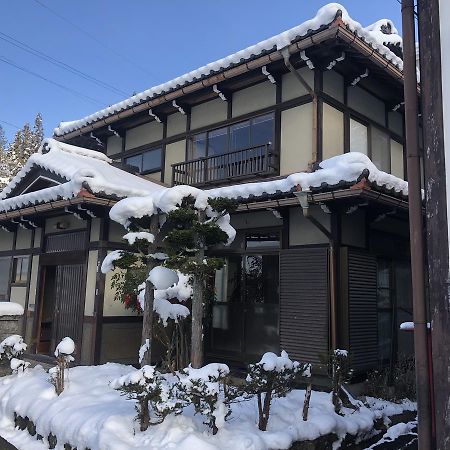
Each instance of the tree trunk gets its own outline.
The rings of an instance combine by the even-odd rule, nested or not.
[[[146,398],[144,398],[139,400],[140,406],[139,416],[140,422],[140,431],[142,432],[147,430],[150,423],[149,406],[149,400]]]
[[[309,408],[312,390],[312,384],[308,384],[305,394],[305,398],[303,408],[303,413],[302,418],[303,416],[303,421],[307,421],[308,417]]]
[[[266,431],[270,413],[270,407],[272,394],[271,390],[267,390],[269,391],[265,392],[264,400],[262,410],[260,404],[261,400],[258,400],[259,404],[260,413],[259,422],[259,429],[262,431]]]
[[[192,324],[191,347],[191,365],[195,368],[200,368],[203,364],[203,290],[203,280],[201,276],[195,274],[193,284],[192,309]]]
[[[203,307],[205,288],[203,275],[196,273],[193,278],[192,312],[191,352],[191,365],[195,368],[200,368],[203,364]],[[197,234],[195,238],[196,244],[198,248],[196,256],[197,266],[200,267],[203,265],[203,261],[205,257],[205,238]],[[206,219],[206,215],[205,211],[199,211],[198,214],[200,223],[204,223]]]
[[[153,330],[153,317],[154,295],[154,288],[152,283],[146,280],[145,289],[144,305],[143,318],[143,324],[141,341],[141,345],[144,345],[148,341],[148,346],[146,350],[140,363],[141,367],[145,365],[151,365],[151,353]],[[151,269],[149,263],[148,267],[150,272]]]
[[[141,345],[144,345],[148,341],[148,347],[142,358],[141,367],[145,365],[151,365],[151,352],[153,332],[153,318],[154,296],[154,286],[150,281],[146,280],[145,287],[144,307],[143,316],[143,324],[141,341]],[[157,215],[152,215],[149,230],[155,237],[157,233],[159,225],[159,219]],[[157,262],[154,259],[150,258],[147,264],[147,274],[155,267],[157,266]],[[148,247],[148,254],[153,253],[155,249],[154,245],[151,243]]]

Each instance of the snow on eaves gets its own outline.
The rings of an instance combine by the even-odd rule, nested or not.
[[[164,188],[157,184],[145,179],[129,173],[113,166],[112,161],[102,153],[56,141],[52,139],[45,139],[38,152],[30,156],[25,165],[0,193],[0,211],[7,211],[40,203],[63,199],[71,198],[77,195],[84,186],[93,193],[120,198],[131,196],[147,196],[156,191]],[[9,195],[25,176],[35,167],[39,167],[55,174],[67,181],[58,185],[40,190],[11,197]]]
[[[192,196],[195,200],[195,206],[200,209],[206,209],[208,198],[224,197],[241,201],[260,198],[267,195],[288,194],[299,188],[303,191],[318,189],[329,190],[340,186],[344,183],[348,185],[355,184],[364,177],[374,186],[380,189],[393,192],[397,195],[405,197],[408,195],[408,182],[378,169],[366,155],[356,152],[350,152],[322,161],[319,165],[319,169],[313,172],[301,172],[292,174],[286,177],[267,181],[242,183],[205,190],[189,186],[182,185],[157,191],[145,197],[135,198],[131,197],[120,201],[113,206],[110,212],[110,218],[126,227],[130,224],[130,218],[140,218],[154,214],[158,209],[167,213],[177,208],[185,196]]]
[[[322,27],[331,24],[335,18],[338,11],[342,10],[342,20],[350,30],[369,44],[379,53],[401,70],[403,69],[403,61],[390,50],[387,45],[402,45],[402,39],[393,23],[387,19],[382,19],[366,27],[351,18],[347,11],[340,3],[329,3],[318,10],[315,17],[295,27],[228,56],[208,64],[162,84],[153,87],[95,113],[78,120],[62,122],[54,130],[55,136],[60,136],[81,128],[87,125],[153,98],[201,79],[210,75],[224,70],[270,51],[280,50],[310,33],[318,30]],[[381,28],[389,25],[392,34],[384,34]]]

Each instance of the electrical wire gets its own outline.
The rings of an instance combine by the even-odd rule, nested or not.
[[[22,128],[18,126],[7,121],[1,120],[0,119],[0,123],[2,123],[14,128],[18,129]]]
[[[40,58],[56,66],[68,71],[85,79],[88,81],[92,82],[99,86],[112,92],[115,94],[123,95],[127,96],[129,94],[109,84],[94,77],[79,70],[74,67],[67,64],[28,45],[0,31],[0,39],[22,50]]]
[[[39,0],[34,0],[37,4],[44,8],[60,19],[69,24],[80,32],[96,42],[104,48],[115,54],[117,56],[123,59],[132,65],[148,75],[152,76],[154,75],[142,66],[138,64],[125,55],[119,52],[105,43],[98,39],[98,38],[75,23],[71,21]]]
[[[26,73],[31,75],[40,79],[56,86],[78,97],[88,101],[97,105],[104,106],[104,103],[94,98],[54,81],[47,78],[38,73],[32,71],[28,69],[17,64],[5,57],[0,55],[0,61]]]

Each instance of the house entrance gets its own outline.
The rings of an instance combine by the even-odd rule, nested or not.
[[[61,234],[54,237],[49,235],[46,244],[47,253],[40,256],[41,271],[40,292],[36,328],[36,352],[43,354],[53,354],[56,346],[63,338],[67,336],[72,338],[76,344],[79,352],[81,342],[82,326],[84,311],[86,275],[85,264],[86,255],[84,251],[77,249],[84,246],[84,232]],[[78,246],[74,244],[78,241]]]
[[[245,238],[246,249],[244,253],[226,256],[226,266],[216,274],[216,295],[214,304],[209,348],[212,355],[217,356],[234,361],[247,363],[259,360],[262,354],[269,351],[275,352],[279,351],[279,244],[279,234],[275,233],[255,233],[247,234]]]

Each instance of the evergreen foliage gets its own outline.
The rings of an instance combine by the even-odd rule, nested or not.
[[[35,118],[33,126],[28,123],[24,124],[23,128],[18,130],[13,139],[9,144],[1,126],[0,128],[0,188],[3,188],[9,181],[23,166],[31,155],[37,151],[44,137],[43,121],[42,116],[39,112]]]

